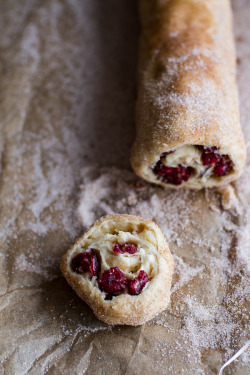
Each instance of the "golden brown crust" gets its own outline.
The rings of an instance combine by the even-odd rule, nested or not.
[[[61,269],[64,276],[68,282],[76,292],[93,310],[96,316],[101,320],[110,324],[140,325],[151,319],[160,312],[165,309],[169,302],[170,296],[170,289],[174,265],[172,256],[165,239],[160,229],[154,222],[148,221],[136,216],[128,215],[108,215],[95,222],[88,230],[71,248],[62,258],[61,263]],[[75,253],[79,252],[79,245],[82,251],[91,245],[91,240],[95,238],[95,233],[102,231],[104,227],[109,228],[110,225],[122,230],[127,229],[132,231],[133,228],[139,231],[145,228],[152,232],[156,239],[156,245],[158,257],[157,271],[155,277],[149,282],[147,287],[139,295],[135,296],[124,294],[114,298],[110,301],[105,300],[105,293],[101,292],[97,284],[95,285],[88,279],[81,275],[73,272],[70,266],[71,260]]]
[[[136,139],[132,148],[131,163],[136,173],[148,181],[170,187],[177,187],[161,182],[152,171],[152,165],[158,161],[161,153],[172,150],[187,144],[193,145],[216,146],[222,148],[230,157],[234,166],[234,170],[226,176],[208,179],[206,183],[208,187],[221,185],[238,178],[243,169],[246,155],[246,149],[239,121],[238,98],[235,75],[235,54],[232,30],[231,10],[229,0],[140,0],[140,15],[142,27],[138,79],[138,94],[136,110],[136,120],[137,132]],[[188,182],[181,186],[198,189],[203,187],[203,183],[196,183]]]

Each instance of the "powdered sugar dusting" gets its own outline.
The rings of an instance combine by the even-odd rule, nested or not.
[[[26,256],[22,253],[21,255],[17,257],[15,261],[16,263],[16,268],[21,271],[31,272],[42,276],[47,280],[52,280],[58,276],[54,275],[45,268],[49,267],[53,267],[55,263],[55,259],[51,257],[46,257],[46,259],[41,262],[37,262],[37,258],[34,258],[36,257],[30,255],[30,256],[33,261],[33,262],[28,260]],[[57,258],[56,261],[58,261]]]
[[[221,345],[228,350],[230,346],[233,333],[237,327],[237,323],[234,323],[232,318],[226,309],[217,305],[211,307],[198,303],[192,297],[188,296],[185,301],[187,304],[190,314],[185,320],[186,325],[184,333],[190,340],[197,349],[221,348]],[[207,322],[205,326],[201,324]]]
[[[198,275],[202,278],[202,273],[205,267],[204,265],[197,267],[193,267],[184,262],[181,258],[176,255],[174,255],[175,268],[175,272],[179,275],[179,279],[174,285],[171,291],[173,293],[180,288],[188,283],[190,280]]]
[[[162,25],[167,14],[159,12],[160,5],[155,6],[159,13],[154,17],[151,12],[145,12],[145,19],[144,24],[145,28],[142,46],[141,74],[139,83],[138,116],[138,139],[146,137],[148,143],[147,135],[156,142],[171,142],[182,139],[183,133],[192,140],[194,135],[206,140],[208,130],[216,143],[222,142],[225,148],[227,144],[233,144],[240,135],[239,121],[237,109],[237,93],[235,89],[234,74],[234,62],[228,21],[229,17],[227,3],[219,3],[215,1],[203,1],[199,4],[189,4],[195,7],[196,17],[189,19],[192,24],[187,39],[184,31],[186,26],[184,17],[179,19],[171,6],[165,5],[172,18],[167,29]],[[201,19],[206,23],[211,11],[212,10],[216,27],[208,27],[202,33],[195,35],[196,28]],[[175,26],[180,21],[180,33],[175,32]],[[168,34],[167,48],[163,37]],[[148,36],[154,35],[156,43],[152,44],[154,39]],[[165,133],[160,130],[166,128]],[[188,10],[185,16],[189,17]],[[158,140],[161,133],[161,141]],[[231,128],[231,132],[226,131]]]

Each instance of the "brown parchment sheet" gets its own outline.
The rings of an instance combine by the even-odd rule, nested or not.
[[[217,374],[222,364],[244,345],[249,337],[249,297],[250,199],[250,158],[241,179],[221,195],[216,190],[198,192],[165,190],[148,184],[134,175],[129,164],[130,148],[135,136],[134,111],[136,92],[137,51],[139,28],[136,0],[0,0],[0,154],[1,158],[0,203],[0,294],[0,374],[7,375],[18,374],[83,374],[90,375],[189,374],[208,375]],[[147,324],[139,327],[109,326],[97,320],[86,304],[80,300],[62,277],[59,267],[60,258],[90,224],[101,216],[113,212],[135,214],[156,221],[162,229],[169,243],[175,262],[171,301],[168,309]],[[250,2],[246,0],[233,0],[235,34],[237,47],[241,118],[246,144],[250,145]],[[225,369],[224,374],[249,375],[250,354],[247,350],[238,360]]]

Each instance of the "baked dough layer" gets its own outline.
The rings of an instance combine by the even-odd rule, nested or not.
[[[148,181],[165,186],[174,188],[185,187],[197,189],[221,185],[236,179],[242,173],[246,155],[246,149],[239,121],[238,98],[235,75],[235,53],[232,29],[232,16],[229,0],[140,0],[140,16],[142,28],[140,44],[138,79],[138,94],[136,110],[136,122],[137,132],[136,139],[132,148],[131,159],[132,166],[137,174]],[[158,178],[152,171],[152,166],[159,160],[162,153],[178,149],[187,145],[197,145],[220,148],[232,160],[233,170],[225,176],[202,179],[190,179],[178,186],[166,183]]]
[[[154,222],[148,221],[138,217],[129,215],[109,215],[95,222],[89,229],[62,258],[61,263],[61,269],[63,274],[68,282],[76,292],[93,310],[96,316],[101,320],[110,324],[114,324],[139,325],[145,323],[167,307],[170,297],[170,289],[174,265],[172,256],[165,239],[160,229]],[[71,267],[72,259],[78,254],[85,251],[90,248],[95,249],[99,256],[101,268],[100,269],[100,276],[104,271],[114,267],[119,267],[125,274],[128,279],[132,279],[139,274],[140,270],[144,270],[148,274],[149,280],[139,295],[131,295],[124,293],[115,297],[111,300],[105,300],[105,293],[101,291],[98,285],[98,277],[87,274],[79,274],[73,271]],[[114,254],[112,250],[112,244],[117,243],[122,245],[130,241],[137,246],[138,250],[135,254]]]

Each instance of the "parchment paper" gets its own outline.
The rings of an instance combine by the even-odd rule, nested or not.
[[[136,93],[136,69],[139,28],[136,1],[132,0],[0,0],[0,144],[1,164],[0,199],[0,265],[1,269],[0,298],[1,321],[0,374],[87,374],[129,375],[142,374],[217,374],[219,369],[247,340],[249,329],[249,280],[250,216],[249,159],[244,175],[229,191],[229,200],[214,190],[198,192],[164,190],[147,184],[135,176],[130,167],[129,154],[134,137],[134,108]],[[59,267],[60,257],[89,224],[104,214],[113,212],[137,214],[156,221],[166,236],[175,260],[175,272],[172,289],[171,303],[168,309],[148,324],[138,327],[111,327],[97,320],[89,308],[80,300],[62,277]],[[250,4],[248,0],[233,0],[238,59],[238,79],[240,91],[242,121],[246,142],[250,143],[250,68]],[[225,370],[225,374],[249,374],[249,351]]]

